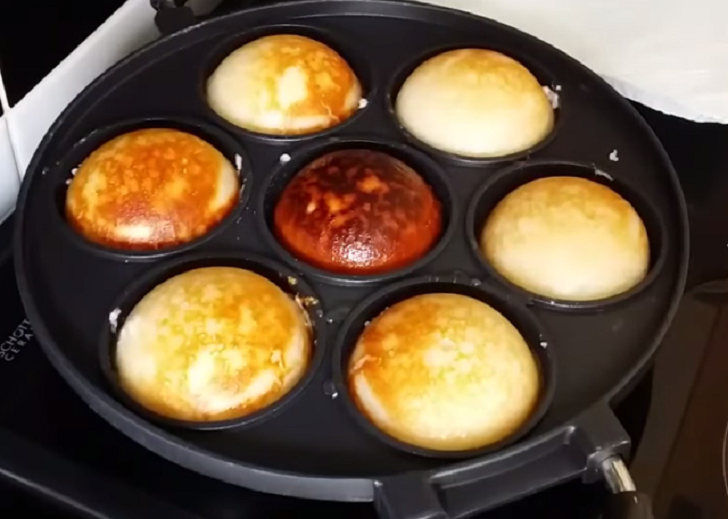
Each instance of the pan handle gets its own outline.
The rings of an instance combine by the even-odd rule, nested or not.
[[[607,459],[602,463],[602,473],[605,481],[613,494],[607,501],[602,519],[653,519],[651,498],[646,494],[637,491],[628,469],[621,457],[615,456]]]
[[[195,14],[189,6],[185,5],[188,0],[149,0],[151,7],[156,11],[155,18],[155,24],[162,35],[166,35],[180,31],[195,24],[197,21]]]
[[[195,24],[210,18],[221,14],[215,14],[214,9],[219,6],[222,0],[214,0],[211,4],[206,6],[207,9],[213,8],[213,14],[196,12],[188,4],[190,0],[149,0],[151,7],[156,11],[155,18],[155,24],[162,35],[167,35],[181,31]],[[256,6],[262,0],[240,0],[238,4],[231,9],[225,9],[225,13],[248,9]],[[265,0],[264,4],[270,4],[282,1],[283,0]],[[198,12],[200,7],[198,4],[197,8]]]
[[[628,499],[638,497],[638,503],[645,503],[644,496],[633,494],[634,486],[621,458],[629,454],[630,440],[625,430],[607,403],[600,403],[584,413],[571,424],[534,439],[524,441],[485,457],[468,460],[446,468],[428,473],[415,473],[385,478],[376,482],[374,488],[374,504],[381,519],[459,519],[473,516],[573,479],[580,477],[586,483],[605,481],[614,489],[624,489],[614,494],[606,519],[651,519],[651,515],[624,515],[636,509]]]

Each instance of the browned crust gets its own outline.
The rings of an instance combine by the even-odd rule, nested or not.
[[[71,226],[88,239],[96,243],[117,248],[136,250],[151,250],[185,243],[205,234],[228,214],[237,201],[237,196],[231,196],[221,204],[217,200],[222,168],[232,167],[224,156],[212,146],[196,136],[170,129],[145,129],[122,135],[104,144],[87,157],[78,169],[67,191],[65,211],[67,219]],[[143,238],[136,239],[123,229],[128,226],[141,226],[150,230]]]
[[[441,230],[441,204],[436,198],[431,187],[411,168],[399,160],[384,153],[370,150],[341,150],[326,155],[314,161],[302,170],[285,189],[274,211],[274,225],[279,240],[296,256],[320,268],[340,273],[361,274],[380,273],[408,265],[425,255],[437,241]]]

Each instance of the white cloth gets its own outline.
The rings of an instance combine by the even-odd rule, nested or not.
[[[520,29],[553,45],[580,61],[603,77],[624,96],[668,114],[700,122],[718,122],[728,124],[728,0],[428,0],[431,3],[474,13]]]

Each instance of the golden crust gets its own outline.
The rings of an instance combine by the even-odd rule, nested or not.
[[[301,308],[278,287],[268,280],[247,270],[227,267],[211,267],[193,270],[177,276],[156,287],[139,302],[127,318],[119,334],[116,355],[116,363],[121,387],[137,402],[162,416],[189,421],[210,421],[237,418],[267,407],[285,395],[300,379],[306,371],[312,346],[308,322]]]
[[[411,168],[399,160],[382,152],[355,149],[332,152],[317,159],[303,169],[285,188],[274,210],[274,225],[279,240],[296,256],[320,268],[335,272],[354,274],[370,274],[384,272],[408,265],[425,255],[437,241],[441,230],[441,207],[430,186]]]
[[[623,293],[643,280],[649,268],[650,251],[647,233],[644,224],[635,210],[625,199],[607,187],[592,181],[575,177],[547,177],[525,184],[506,196],[490,214],[483,229],[480,242],[483,255],[505,278],[527,290],[551,298],[576,301],[598,300]]]
[[[214,111],[233,124],[252,131],[271,134],[290,135],[311,133],[331,127],[350,117],[357,109],[362,92],[358,79],[348,63],[335,51],[322,43],[303,36],[289,34],[266,36],[244,45],[226,57],[208,79],[207,92],[208,102]]]
[[[539,397],[540,377],[537,364],[528,346],[518,331],[499,313],[484,303],[460,294],[428,294],[414,297],[392,306],[371,322],[360,337],[349,363],[349,386],[359,409],[378,427],[391,436],[407,443],[429,449],[447,451],[475,449],[504,439],[521,427],[534,410]]]
[[[122,249],[149,250],[186,243],[207,233],[227,215],[238,201],[240,182],[238,174],[228,160],[215,148],[196,136],[170,129],[143,129],[119,136],[102,145],[82,162],[68,188],[65,207],[67,220],[79,233],[95,243]]]
[[[396,111],[401,124],[417,138],[435,148],[458,155],[476,157],[497,157],[525,150],[539,143],[551,132],[554,122],[553,108],[543,88],[529,70],[517,61],[498,52],[482,49],[460,49],[446,52],[429,59],[416,68],[405,81],[397,95]]]

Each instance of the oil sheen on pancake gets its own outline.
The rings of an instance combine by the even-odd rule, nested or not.
[[[240,183],[239,174],[221,152],[197,136],[172,129],[153,128],[139,130],[116,137],[96,149],[78,168],[67,191],[65,212],[68,221],[73,228],[90,241],[113,248],[131,250],[152,250],[187,243],[206,234],[228,215],[239,199]]]
[[[298,258],[324,270],[346,274],[374,274],[387,272],[409,265],[424,256],[435,244],[440,234],[442,225],[441,206],[432,189],[420,175],[402,161],[383,152],[364,149],[347,149],[329,153],[315,160],[298,173],[284,190],[274,210],[275,233],[282,244]]]

